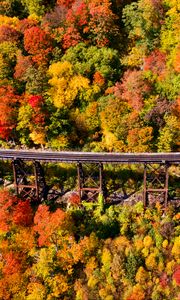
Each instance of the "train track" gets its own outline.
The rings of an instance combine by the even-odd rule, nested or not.
[[[50,162],[57,162],[78,163],[82,162],[91,163],[167,163],[180,164],[180,152],[176,153],[105,153],[83,152],[67,152],[61,151],[57,152],[53,151],[17,150],[7,149],[0,149],[0,159],[11,160],[18,159],[27,160],[34,160]]]

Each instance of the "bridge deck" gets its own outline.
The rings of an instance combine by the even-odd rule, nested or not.
[[[61,151],[57,152],[53,151],[46,151],[18,150],[4,149],[0,149],[0,159],[8,159],[12,160],[18,158],[25,160],[34,160],[52,162],[50,161],[59,162],[76,163],[80,162],[95,163],[101,162],[99,163],[164,163],[166,162],[171,163],[175,163],[180,164],[180,152],[176,153],[117,153],[105,153],[83,152],[67,152]]]

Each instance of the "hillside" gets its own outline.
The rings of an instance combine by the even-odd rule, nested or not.
[[[72,149],[90,151],[147,152],[152,151],[157,152],[179,151],[180,139],[180,100],[179,96],[180,88],[180,46],[179,42],[180,30],[179,0],[144,0],[134,1],[104,0],[100,2],[96,0],[71,0],[67,1],[61,0],[54,1],[36,0],[0,0],[0,145],[4,147],[44,147],[54,149]]]
[[[31,150],[58,150],[80,152],[117,152],[129,153],[156,152],[180,152],[180,4],[179,0],[37,0],[0,0],[0,148]],[[178,164],[173,165],[165,157],[156,164],[132,164],[131,159],[123,166],[117,162],[103,166],[99,161],[89,166],[86,159],[83,164],[78,160],[69,166],[66,161],[55,163],[50,161],[40,164],[38,159],[21,161],[17,155],[13,155],[11,164],[2,158],[0,162],[0,300],[180,300],[180,266],[179,185],[180,169]],[[18,176],[17,186],[12,184],[16,176]],[[81,191],[88,193],[81,199]]]
[[[179,259],[180,251],[179,220],[180,214],[170,206],[164,211],[158,202],[155,207],[144,210],[143,205],[139,203],[132,207],[124,206],[118,206],[104,207],[100,201],[94,207],[86,206],[80,208],[76,205],[66,212],[57,206],[52,208],[42,204],[38,206],[30,204],[29,200],[22,201],[6,191],[0,191],[0,287],[0,299],[37,300],[52,300],[59,299],[68,300],[72,299],[81,300],[171,300],[179,300],[180,270]]]

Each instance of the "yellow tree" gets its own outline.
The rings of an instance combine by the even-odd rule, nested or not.
[[[73,67],[70,62],[64,61],[66,62],[59,62],[52,64],[49,68],[48,73],[51,78],[49,79],[49,83],[51,86],[49,93],[56,108],[69,108],[73,105],[75,100],[80,93],[84,90],[89,88],[89,80],[86,78],[74,72]]]
[[[128,131],[128,124],[129,124],[128,120],[130,116],[131,109],[127,102],[117,98],[110,98],[107,103],[107,104],[101,112],[100,114],[101,126],[103,134],[103,143],[105,147],[108,151],[120,151],[124,152],[125,150],[125,143]]]
[[[151,147],[151,141],[153,137],[153,128],[151,127],[144,127],[142,128],[134,128],[130,130],[129,130],[127,138],[128,146],[128,151],[133,152],[146,152],[150,151]]]

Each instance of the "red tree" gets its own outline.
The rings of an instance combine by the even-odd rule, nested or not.
[[[58,228],[58,227],[62,225],[65,219],[66,214],[61,209],[57,209],[56,211],[51,213],[49,210],[48,206],[44,205],[39,205],[38,209],[34,218],[34,225],[35,223],[34,229],[36,233],[37,231],[39,235],[38,242],[39,242],[39,246],[49,245],[52,240],[52,239]]]
[[[0,230],[4,231],[8,231],[10,227],[12,220],[12,207],[17,203],[17,199],[15,196],[8,194],[10,193],[6,190],[1,190],[0,193]]]
[[[32,60],[30,56],[23,56],[20,52],[17,57],[17,63],[16,63],[14,76],[15,78],[21,80],[19,81],[23,80],[22,81],[26,79],[26,72],[33,64]]]
[[[124,74],[122,81],[122,83],[117,83],[114,89],[115,95],[115,96],[128,102],[128,103],[134,110],[139,111],[140,111],[143,106],[143,102],[144,98],[149,91],[150,91],[150,87],[148,83],[143,78],[143,76],[142,71],[136,70],[130,71],[132,70],[127,70]]]
[[[57,0],[57,5],[62,6],[66,6],[64,7],[70,8],[75,1],[76,0]]]
[[[71,5],[69,7],[66,17],[65,28],[65,32],[63,38],[63,47],[68,48],[75,45],[81,41],[88,41],[101,47],[108,45],[116,36],[117,39],[118,31],[116,24],[117,17],[112,11],[111,6],[111,2],[108,0],[104,0],[100,2],[96,0],[92,0],[86,1],[82,0],[80,1],[76,1]]]
[[[180,265],[178,265],[175,270],[174,275],[173,273],[173,278],[178,286],[179,284],[180,286]]]
[[[158,75],[161,79],[165,75],[166,67],[166,57],[165,53],[161,52],[161,51],[157,49],[153,51],[149,56],[145,58],[144,65],[144,70],[146,71],[150,71],[154,74]]]
[[[30,99],[29,97],[28,102],[32,108],[33,111],[32,116],[32,123],[39,125],[37,124],[43,125],[45,121],[45,112],[43,110],[44,99],[43,98],[41,95],[32,95],[34,96],[30,96]]]
[[[28,226],[32,224],[33,218],[33,212],[30,203],[29,199],[25,200],[27,201],[19,201],[15,207],[14,208],[13,216],[12,221],[13,219],[14,224],[22,226]]]
[[[48,56],[52,50],[52,40],[50,36],[43,30],[40,28],[36,26],[35,26],[25,30],[24,35],[24,47],[26,51],[30,54],[32,54],[32,57],[33,61],[39,64],[46,63],[48,59]]]
[[[16,125],[17,105],[20,98],[21,97],[17,96],[14,92],[14,89],[10,86],[1,86],[0,89],[0,137],[3,139],[7,139],[11,136],[12,132]]]
[[[0,228],[2,231],[6,231],[10,230],[10,229],[13,224],[23,226],[28,226],[32,224],[33,218],[33,213],[29,200],[23,201],[19,199],[15,196],[9,193],[9,191],[5,190],[1,190],[0,195]]]
[[[6,41],[13,42],[17,42],[20,36],[19,32],[10,26],[8,25],[1,25],[0,28],[0,43]]]
[[[5,265],[3,269],[3,275],[6,276],[12,275],[17,273],[20,272],[21,266],[20,262],[16,254],[14,254],[16,253],[11,251],[8,253],[6,253],[4,257],[5,261]]]
[[[22,33],[24,34],[25,30],[30,29],[32,27],[37,26],[38,23],[37,20],[33,19],[26,19],[28,18],[20,20],[19,21],[17,25],[18,30]]]
[[[28,101],[32,108],[42,107],[41,106],[41,105],[44,101],[43,102],[43,97],[40,95],[34,95],[30,97]]]

